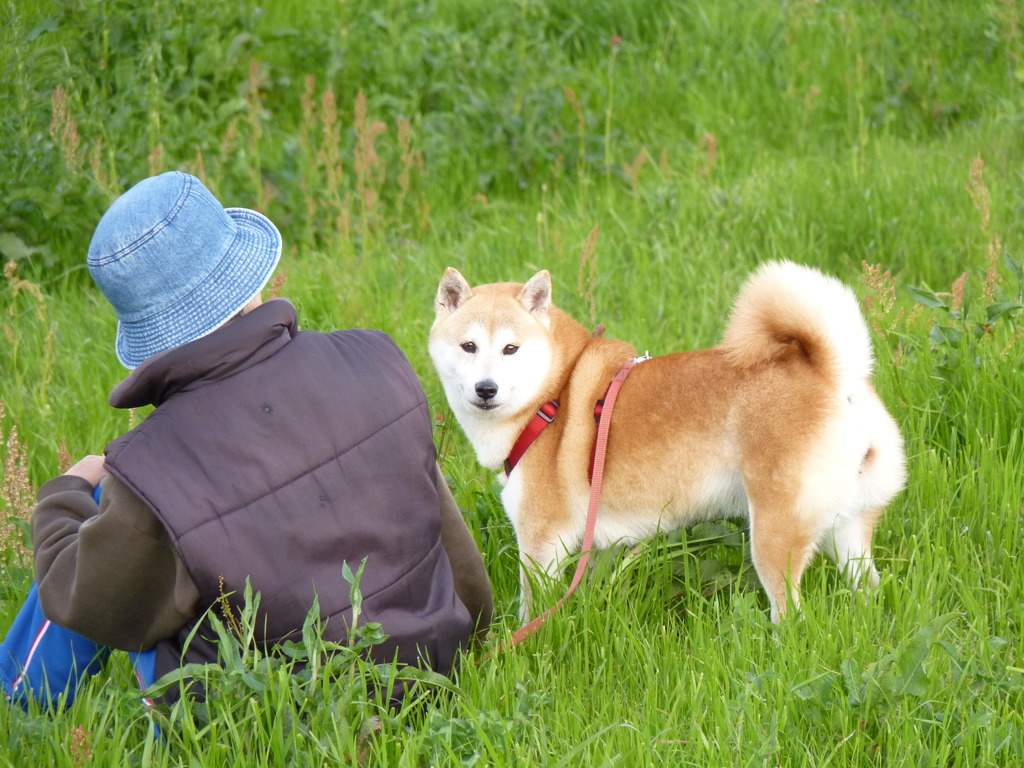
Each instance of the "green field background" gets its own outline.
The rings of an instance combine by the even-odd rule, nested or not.
[[[211,701],[154,713],[142,707],[124,660],[115,657],[72,706],[54,714],[0,705],[0,765],[385,766],[1007,766],[1024,764],[1024,544],[1024,394],[1021,326],[1024,201],[1024,4],[1016,0],[941,2],[678,0],[331,2],[13,0],[0,9],[0,443],[0,635],[5,633],[31,580],[26,524],[38,485],[146,416],[108,408],[106,394],[125,374],[113,354],[115,318],[83,267],[92,230],[115,196],[151,173],[176,169],[198,174],[225,204],[258,208],[279,224],[286,247],[272,292],[292,299],[304,328],[371,327],[388,331],[407,353],[431,401],[442,464],[495,584],[498,619],[485,646],[471,651],[453,682],[423,680],[405,707],[389,710],[366,692],[390,673],[350,658],[333,675],[289,674],[289,667],[239,643],[223,674],[210,671]],[[844,279],[859,297],[876,344],[876,385],[907,439],[909,483],[881,521],[875,544],[883,583],[873,595],[852,594],[828,561],[815,561],[804,578],[802,613],[774,627],[749,562],[745,524],[725,521],[660,536],[633,550],[602,553],[584,587],[542,631],[513,652],[491,655],[517,625],[517,551],[491,475],[479,467],[446,405],[425,349],[437,281],[453,265],[473,283],[528,279],[537,269],[551,270],[557,305],[654,355],[714,345],[743,278],[758,264],[779,257],[814,266]],[[301,653],[323,650],[310,634]],[[553,601],[565,583],[546,587]]]

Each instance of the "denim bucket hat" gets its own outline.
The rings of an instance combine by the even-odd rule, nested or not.
[[[278,263],[283,243],[275,225],[260,213],[245,208],[224,208],[197,177],[178,172],[169,172],[143,180],[119,197],[102,217],[90,243],[87,260],[91,276],[115,310],[118,320],[115,352],[123,365],[132,370],[150,356],[208,335],[238,313],[263,289]]]

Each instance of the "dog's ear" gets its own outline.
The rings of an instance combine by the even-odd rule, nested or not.
[[[550,273],[545,269],[537,273],[524,285],[518,297],[521,303],[532,313],[538,314],[545,313],[551,308],[551,297],[552,289]]]
[[[464,277],[455,268],[449,267],[445,272],[439,285],[435,303],[435,311],[438,316],[455,311],[469,296],[471,289]]]

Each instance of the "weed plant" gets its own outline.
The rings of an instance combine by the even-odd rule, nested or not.
[[[278,223],[287,245],[272,291],[293,299],[303,328],[370,327],[388,330],[407,353],[431,400],[441,462],[488,565],[499,613],[490,638],[467,655],[452,683],[424,679],[405,705],[392,709],[379,694],[400,674],[320,641],[312,619],[298,644],[270,657],[247,645],[245,623],[222,625],[224,665],[201,670],[210,699],[154,711],[143,704],[125,660],[116,655],[70,707],[52,714],[0,706],[0,766],[155,765],[387,765],[1009,766],[1024,763],[1024,472],[1021,236],[1024,88],[1020,0],[748,3],[731,0],[274,2],[7,0],[0,9],[0,461],[0,635],[8,627],[31,580],[27,522],[37,486],[146,416],[108,408],[106,394],[124,375],[112,352],[115,319],[82,267],[91,232],[108,204],[138,179],[176,168],[199,174],[226,204],[258,207]],[[883,582],[873,594],[851,593],[829,563],[814,563],[803,580],[801,614],[773,627],[750,564],[744,526],[712,522],[600,554],[581,589],[538,634],[510,652],[493,654],[516,624],[517,552],[492,476],[478,467],[447,406],[425,350],[432,300],[443,268],[456,265],[473,283],[526,279],[539,268],[552,270],[557,304],[652,355],[712,345],[720,336],[732,297],[751,268],[774,257],[812,264],[840,277],[858,293],[876,343],[876,387],[902,427],[909,459],[909,483],[881,521],[875,544]],[[541,585],[543,599],[553,603],[567,583]]]

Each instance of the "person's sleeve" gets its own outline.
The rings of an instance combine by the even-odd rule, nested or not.
[[[481,553],[465,522],[439,467],[436,474],[437,495],[440,503],[441,525],[441,539],[451,565],[456,592],[474,620],[477,638],[481,638],[486,634],[493,617],[493,598],[491,586]]]
[[[51,621],[98,643],[122,650],[141,651],[174,634],[195,614],[200,596],[157,517],[122,483],[109,474],[101,483],[102,493],[99,506],[92,498],[92,489],[84,479],[64,474],[42,485],[32,519],[32,536],[35,549],[35,572],[43,614]]]

